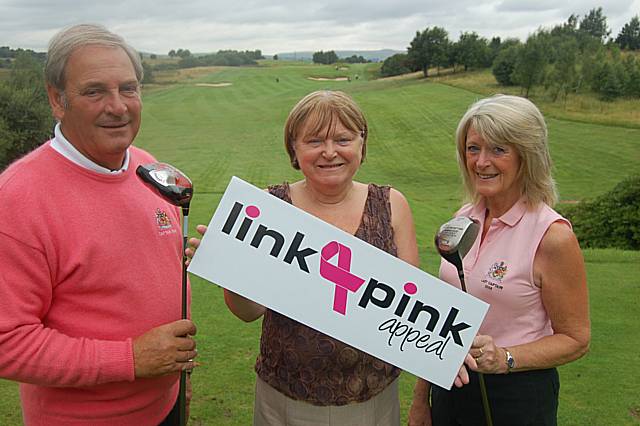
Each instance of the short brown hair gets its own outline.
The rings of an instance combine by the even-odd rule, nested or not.
[[[313,133],[318,133],[326,128],[330,128],[336,119],[348,129],[361,135],[363,139],[362,148],[362,162],[366,155],[366,145],[368,134],[368,127],[367,122],[362,111],[352,98],[343,92],[337,91],[322,90],[313,92],[307,95],[296,104],[289,114],[284,129],[284,141],[286,150],[290,158],[292,167],[299,170],[294,148],[294,144],[301,130],[309,120],[313,119],[313,126],[308,130]]]

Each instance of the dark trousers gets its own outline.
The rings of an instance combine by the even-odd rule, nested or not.
[[[176,400],[176,402],[173,407],[172,409],[167,416],[158,426],[180,426],[179,423],[179,407],[178,400]]]
[[[494,425],[524,426],[531,425],[553,426],[557,425],[557,413],[559,389],[559,378],[557,369],[550,369],[519,372],[502,375],[484,375],[492,418]],[[473,426],[486,424],[477,372],[470,372],[470,383],[460,388],[452,387],[451,392],[434,385],[431,397],[433,426]]]

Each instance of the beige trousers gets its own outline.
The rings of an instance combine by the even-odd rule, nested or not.
[[[257,377],[254,410],[254,426],[395,426],[400,426],[400,414],[398,392],[398,378],[383,391],[368,401],[340,406],[318,406],[292,399],[279,392]]]

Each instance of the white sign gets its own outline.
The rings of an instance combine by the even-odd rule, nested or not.
[[[211,221],[199,249],[188,267],[190,272],[276,311],[449,390],[488,308],[487,304],[361,240],[235,177],[231,181]]]

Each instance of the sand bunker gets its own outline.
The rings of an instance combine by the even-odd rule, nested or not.
[[[309,80],[318,81],[347,81],[348,79],[348,77],[339,77],[333,78],[315,77],[308,77]]]
[[[231,83],[197,83],[194,85],[201,87],[225,87],[230,86],[233,84]]]

